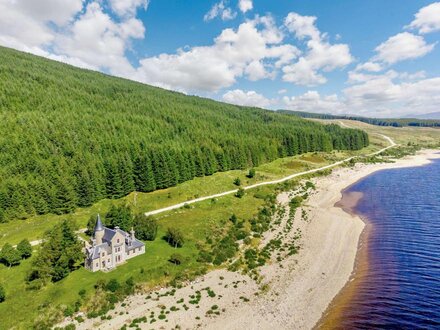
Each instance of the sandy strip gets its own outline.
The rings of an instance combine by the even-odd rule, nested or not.
[[[390,163],[368,165],[358,164],[353,168],[340,168],[327,177],[315,179],[316,189],[307,202],[304,208],[308,214],[309,221],[302,220],[299,209],[296,214],[291,233],[301,230],[302,234],[300,241],[301,249],[298,254],[272,263],[261,268],[261,273],[265,279],[259,285],[247,276],[222,270],[211,272],[190,285],[176,291],[173,296],[157,297],[170,289],[163,289],[150,295],[155,299],[146,299],[146,294],[132,296],[126,300],[124,306],[120,305],[110,313],[112,320],[89,320],[77,325],[77,329],[118,329],[135,318],[146,316],[148,323],[138,323],[141,329],[171,329],[179,326],[183,329],[205,328],[212,329],[311,329],[319,320],[333,299],[348,281],[353,270],[360,236],[365,225],[361,219],[344,211],[335,205],[341,198],[341,191],[371,173],[384,169],[419,166],[429,163],[429,159],[440,158],[439,151],[425,150],[413,156]],[[196,291],[201,291],[201,300],[195,304],[189,304],[190,295],[196,295]],[[288,208],[288,193],[278,195],[278,202]],[[162,305],[168,312],[165,320],[158,320]],[[215,293],[215,297],[210,297],[204,289],[208,287]],[[150,324],[152,310],[155,314],[155,322]],[[262,284],[268,284],[268,290],[261,291]],[[176,306],[179,310],[169,311],[172,306]],[[211,309],[220,313],[205,313]],[[177,302],[183,298],[184,303]]]

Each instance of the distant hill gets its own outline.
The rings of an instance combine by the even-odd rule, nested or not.
[[[405,126],[426,127],[440,127],[440,120],[430,119],[406,118],[371,118],[358,116],[346,115],[336,115],[317,113],[305,112],[299,111],[283,110],[279,110],[276,112],[293,115],[304,118],[329,119],[342,119],[355,120],[378,126],[386,126],[401,127]]]
[[[440,112],[434,112],[425,114],[417,115],[412,115],[406,117],[408,118],[424,119],[433,120],[440,120]]]
[[[359,149],[369,144],[367,134],[361,130],[342,129],[336,125],[322,125],[296,117],[261,109],[241,107],[169,91],[135,82],[77,68],[57,62],[5,48],[0,49],[0,222],[12,218],[25,218],[34,214],[67,213],[79,206],[88,206],[103,198],[119,198],[135,190],[145,192],[172,186],[199,176],[210,175],[219,171],[248,168],[282,157],[313,151],[328,151],[334,149]]]

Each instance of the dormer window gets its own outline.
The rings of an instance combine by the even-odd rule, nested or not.
[[[103,258],[105,256],[105,252],[103,252],[102,255]]]

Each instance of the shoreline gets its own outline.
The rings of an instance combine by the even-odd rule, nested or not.
[[[183,329],[205,328],[212,329],[271,329],[275,327],[282,329],[311,329],[320,325],[337,297],[347,297],[346,290],[362,263],[360,253],[365,245],[362,238],[366,227],[364,222],[359,216],[349,213],[336,205],[341,199],[342,191],[367,176],[380,170],[405,167],[413,167],[428,164],[431,158],[440,158],[439,150],[423,150],[416,155],[400,159],[393,163],[365,164],[357,164],[352,168],[337,168],[329,176],[311,179],[317,187],[305,204],[297,210],[290,235],[299,230],[301,234],[299,253],[279,261],[274,260],[267,265],[261,267],[260,272],[264,279],[258,284],[246,275],[230,272],[224,269],[212,271],[177,291],[172,295],[163,295],[172,288],[164,288],[152,293],[137,294],[128,298],[109,313],[113,318],[104,321],[92,319],[76,325],[78,329],[117,329],[137,318],[147,316],[149,323],[137,323],[140,328],[145,329],[162,327],[168,329],[179,327]],[[172,306],[178,307],[178,310],[168,313],[165,320],[155,317],[155,322],[150,324],[152,311],[157,317],[164,306],[168,309]],[[289,193],[281,193],[277,199],[280,204],[288,207]],[[197,306],[188,304],[190,297],[200,292],[201,298]],[[307,212],[309,220],[305,221],[301,216],[302,209]],[[207,294],[207,287],[215,293],[214,297]],[[219,314],[207,312],[215,307]],[[185,307],[178,303],[183,298]]]
[[[312,329],[329,329],[335,327],[341,318],[344,307],[356,293],[357,286],[362,283],[368,273],[369,264],[368,245],[369,235],[371,235],[374,229],[372,224],[369,219],[356,213],[355,209],[363,194],[358,192],[346,193],[352,186],[369,176],[379,171],[383,170],[422,166],[431,163],[431,159],[440,159],[439,150],[423,150],[416,155],[401,159],[402,162],[396,166],[388,167],[374,171],[358,180],[345,188],[341,191],[342,197],[335,205],[351,215],[359,217],[365,224],[364,229],[359,238],[357,252],[352,273],[348,281],[336,296],[332,300],[320,319]],[[426,155],[425,161],[418,159],[415,164],[407,163],[415,157],[421,154]]]

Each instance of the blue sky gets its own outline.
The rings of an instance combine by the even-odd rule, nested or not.
[[[0,44],[75,65],[186,93],[199,95],[226,102],[275,109],[288,109],[332,113],[347,113],[383,117],[402,116],[440,111],[440,2],[408,0],[341,0],[335,1],[319,0],[210,0],[202,1],[180,0],[0,0]]]

